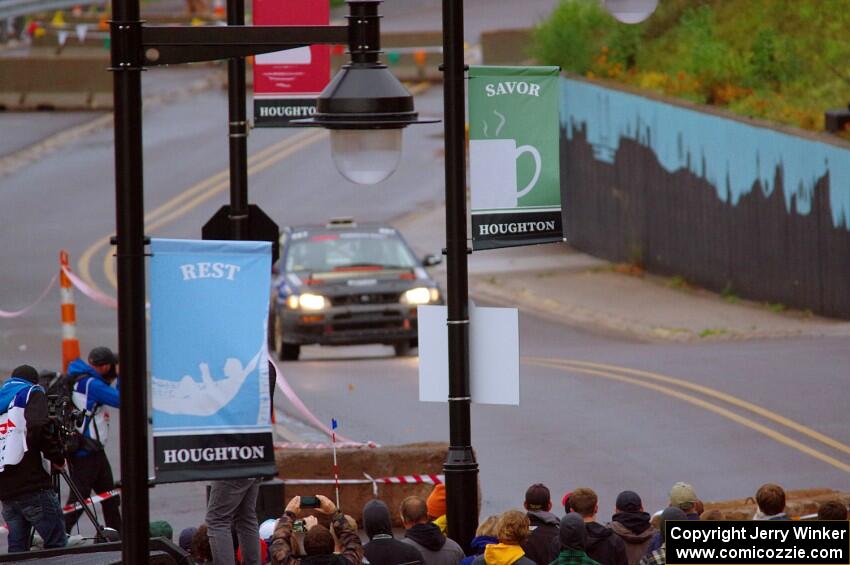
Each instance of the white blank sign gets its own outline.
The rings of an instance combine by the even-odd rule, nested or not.
[[[519,350],[518,311],[514,308],[480,308],[470,304],[470,384],[471,402],[481,404],[519,405]],[[449,389],[448,384],[448,353],[447,306],[419,306],[418,312],[419,366],[419,401],[447,402]]]

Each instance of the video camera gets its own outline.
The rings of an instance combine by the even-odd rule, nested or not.
[[[48,426],[47,433],[51,440],[56,441],[65,457],[80,449],[80,438],[79,427],[83,425],[85,418],[85,413],[77,408],[71,400],[68,376],[60,373],[47,371],[39,374],[39,383],[46,392],[48,407]]]
[[[77,408],[69,397],[61,395],[47,395],[48,407],[49,433],[55,441],[59,443],[62,453],[67,456],[79,449],[80,437],[78,428],[84,424],[85,413]]]

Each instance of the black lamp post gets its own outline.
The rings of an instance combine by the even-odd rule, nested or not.
[[[379,29],[378,0],[349,0],[350,15],[345,26],[230,26],[211,28],[184,26],[145,26],[140,19],[139,0],[113,0],[111,28],[111,68],[114,84],[114,107],[118,305],[118,345],[122,355],[121,448],[120,460],[124,509],[122,519],[122,562],[128,565],[147,563],[149,558],[148,527],[149,519],[147,427],[148,423],[145,306],[145,254],[143,174],[141,73],[145,66],[230,59],[316,44],[348,44],[353,60],[322,94],[316,124],[335,129],[397,130],[418,121],[410,94],[377,63]],[[245,236],[247,193],[244,144],[231,144],[231,217],[234,239]],[[230,139],[245,139],[244,97],[241,103],[230,99]],[[243,0],[229,0],[228,23],[239,23]],[[229,67],[231,82],[244,85],[244,65],[237,62]],[[368,72],[372,82],[359,79]],[[370,86],[362,89],[348,86],[357,84]]]
[[[478,467],[471,444],[469,365],[469,334],[467,245],[465,125],[465,75],[463,31],[463,0],[443,0],[442,7],[443,26],[444,80],[446,237],[449,386],[449,411],[450,443],[447,461],[444,465],[447,493],[447,516],[448,534],[468,552],[477,527],[478,517]]]

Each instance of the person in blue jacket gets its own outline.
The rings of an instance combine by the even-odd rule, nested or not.
[[[69,365],[68,374],[73,383],[72,400],[77,409],[85,412],[85,418],[80,429],[80,447],[68,459],[70,476],[82,495],[98,494],[115,489],[112,470],[104,448],[108,439],[109,417],[105,407],[120,408],[120,396],[117,386],[118,357],[109,348],[100,346],[90,350],[87,363],[78,358]],[[114,497],[102,502],[102,512],[106,527],[119,531],[121,522],[118,497]],[[79,510],[65,515],[65,528],[69,533],[83,511]],[[68,498],[68,505],[78,501],[73,491]]]

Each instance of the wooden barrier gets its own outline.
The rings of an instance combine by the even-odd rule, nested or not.
[[[364,479],[364,472],[375,478],[402,475],[440,474],[448,452],[448,443],[419,443],[406,445],[371,448],[349,448],[337,450],[337,455],[340,479]],[[276,460],[280,479],[310,479],[320,481],[333,481],[333,458],[331,449],[276,449]],[[378,495],[388,506],[395,526],[400,526],[398,511],[401,501],[408,496],[415,495],[427,498],[433,488],[431,484],[380,484]],[[362,507],[374,497],[372,484],[341,484],[340,489],[340,505],[345,513],[351,515],[362,525]],[[285,497],[287,501],[294,496],[322,494],[334,500],[335,496],[333,483],[310,485],[285,485]]]

